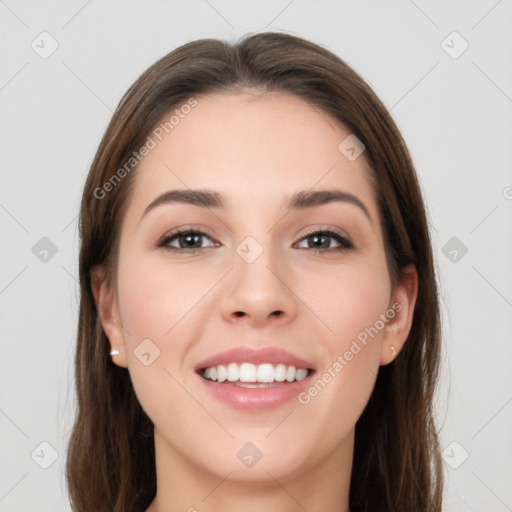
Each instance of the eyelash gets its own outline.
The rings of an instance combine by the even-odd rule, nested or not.
[[[299,241],[299,242],[313,235],[324,236],[328,236],[340,243],[339,247],[323,249],[307,248],[316,254],[323,254],[327,252],[343,252],[354,248],[353,243],[339,231],[332,229],[327,229],[323,230],[314,230],[304,235]],[[172,247],[168,245],[173,239],[183,235],[194,234],[203,236],[203,235],[211,239],[209,235],[199,230],[196,230],[189,228],[179,229],[167,235],[157,243],[157,247],[174,252],[190,254],[200,251],[205,248],[190,248],[192,249]]]

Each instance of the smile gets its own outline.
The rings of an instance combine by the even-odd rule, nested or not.
[[[295,398],[309,386],[316,371],[314,364],[292,353],[277,347],[254,348],[247,346],[241,346],[212,356],[196,365],[194,369],[201,382],[211,397],[233,408],[249,411],[275,408],[283,405]]]

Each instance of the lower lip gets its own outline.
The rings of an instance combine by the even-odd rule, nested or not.
[[[208,380],[197,374],[199,378],[213,396],[219,400],[235,408],[247,410],[258,410],[275,408],[286,403],[299,395],[310,383],[315,372],[311,371],[307,377],[300,381],[296,381],[289,383],[279,383],[274,386],[266,388],[245,388],[237,386],[232,383],[220,383]]]

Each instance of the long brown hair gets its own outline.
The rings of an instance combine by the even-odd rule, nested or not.
[[[81,201],[79,274],[81,291],[75,368],[77,400],[77,415],[68,445],[66,475],[72,508],[78,512],[140,512],[146,510],[156,495],[156,477],[153,426],[137,400],[127,369],[113,364],[109,355],[109,342],[104,332],[91,287],[91,270],[100,265],[115,284],[120,228],[137,165],[129,169],[124,165],[145,143],[149,135],[165,114],[190,100],[210,93],[235,91],[248,87],[259,90],[288,92],[329,114],[359,138],[365,145],[364,157],[371,168],[373,185],[382,222],[388,268],[393,284],[400,280],[402,268],[412,262],[418,271],[419,283],[412,327],[406,343],[394,362],[380,368],[374,390],[364,411],[357,422],[349,502],[352,512],[440,512],[443,482],[439,443],[434,421],[433,398],[439,370],[440,348],[440,319],[437,281],[423,198],[411,158],[399,130],[378,97],[358,74],[337,56],[321,46],[289,34],[268,32],[245,36],[235,43],[212,39],[197,40],[183,45],[161,58],[141,75],[122,98],[101,141],[88,175]]]

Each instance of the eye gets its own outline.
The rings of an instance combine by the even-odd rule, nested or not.
[[[201,231],[185,228],[187,229],[179,229],[174,232],[167,235],[156,245],[159,247],[178,252],[187,253],[193,253],[199,251],[204,247],[201,243],[203,237],[213,240],[207,234]],[[177,243],[177,247],[172,243]]]
[[[195,253],[207,247],[211,247],[216,244],[209,235],[200,230],[189,228],[179,229],[165,236],[158,242],[157,247],[176,252],[183,253]],[[354,247],[351,241],[341,233],[332,229],[324,229],[310,232],[301,239],[299,244],[306,240],[308,246],[299,248],[305,249],[309,249],[314,253],[329,253],[349,250]],[[212,244],[205,246],[202,243],[205,238],[213,242]],[[331,243],[334,240],[339,246],[332,247]]]
[[[341,233],[335,230],[329,229],[325,229],[327,230],[312,231],[302,238],[300,243],[303,241],[307,241],[307,245],[306,249],[312,249],[314,253],[336,252],[340,251],[344,251],[354,248],[353,243]],[[340,245],[336,247],[331,247],[331,241],[333,240]]]

